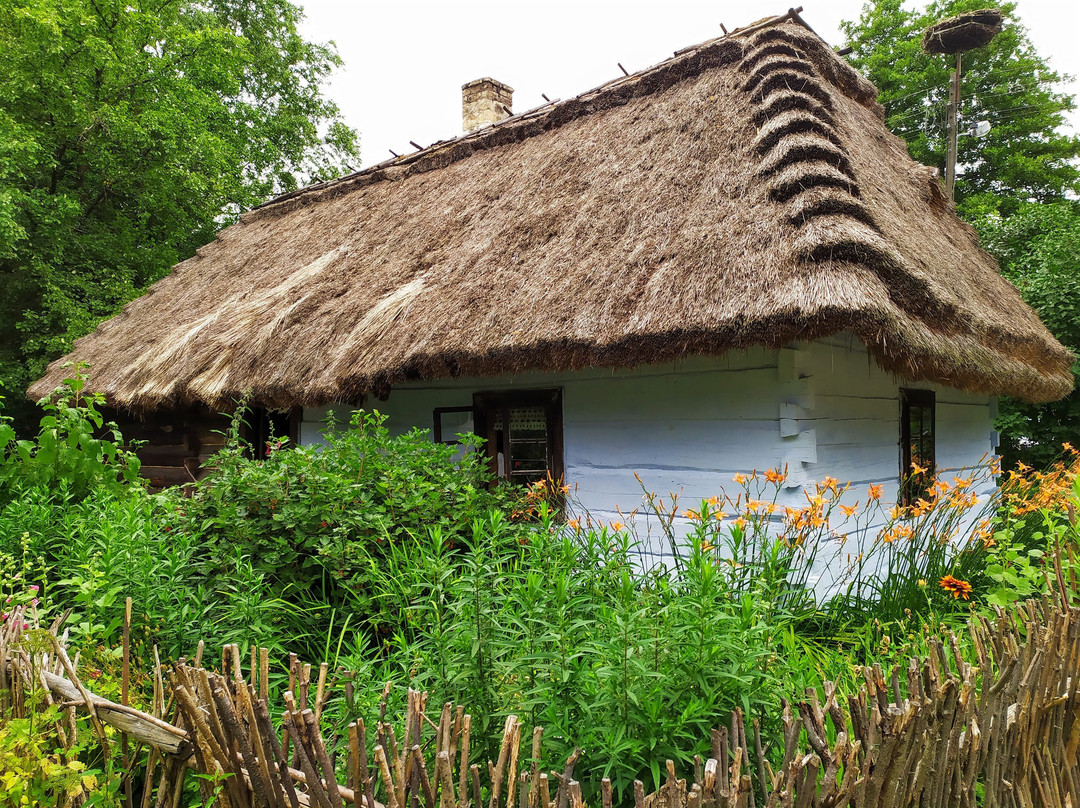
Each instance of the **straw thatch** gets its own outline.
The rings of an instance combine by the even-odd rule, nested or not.
[[[251,212],[92,334],[78,341],[68,358],[90,363],[90,385],[119,406],[144,409],[198,402],[222,408],[245,392],[267,406],[315,405],[381,395],[403,380],[649,363],[761,344],[774,347],[848,330],[860,336],[883,367],[908,380],[931,380],[962,389],[1046,401],[1070,391],[1072,356],[1054,340],[979,246],[974,231],[954,216],[931,170],[911,162],[903,142],[886,131],[874,89],[791,13],[686,51],[653,68],[345,178],[287,195]],[[44,396],[64,377],[58,361],[29,393]]]
[[[968,12],[943,20],[927,28],[922,39],[922,46],[925,51],[932,54],[953,54],[975,49],[987,45],[1002,29],[1002,12],[994,7],[980,10]]]

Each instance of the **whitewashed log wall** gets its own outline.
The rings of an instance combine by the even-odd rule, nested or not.
[[[735,473],[789,466],[789,486],[782,499],[789,504],[806,504],[802,487],[829,476],[854,484],[851,499],[864,498],[869,483],[884,484],[886,500],[896,501],[899,470],[899,390],[904,386],[937,392],[937,459],[940,472],[952,474],[974,466],[997,448],[993,427],[995,399],[922,383],[903,383],[880,369],[857,338],[846,334],[777,351],[760,348],[626,370],[591,369],[561,374],[527,374],[487,379],[468,378],[407,384],[394,389],[387,401],[366,404],[388,415],[392,431],[432,427],[434,407],[470,406],[474,391],[562,387],[566,482],[573,488],[577,511],[600,521],[627,521],[625,516],[642,506],[642,491],[634,472],[656,493],[679,492],[686,507],[696,507],[702,499],[737,489],[731,480]],[[302,423],[301,443],[319,442],[326,419],[326,409],[306,409]],[[645,543],[646,563],[664,558],[667,547],[639,516],[635,523]]]

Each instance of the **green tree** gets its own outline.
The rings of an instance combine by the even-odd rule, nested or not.
[[[1052,70],[1033,47],[1017,17],[1015,4],[998,0],[936,0],[923,9],[905,8],[900,0],[881,0],[864,6],[858,21],[842,24],[852,51],[851,62],[878,86],[890,130],[905,139],[914,159],[944,171],[949,76],[954,64],[953,57],[925,54],[920,46],[924,28],[946,17],[990,5],[1002,10],[1005,21],[1003,31],[986,46],[962,55],[961,131],[976,121],[987,120],[992,130],[984,137],[959,136],[956,194],[958,214],[977,227],[987,249],[997,257],[1003,271],[1061,342],[1080,354],[1080,210],[1075,203],[1080,187],[1080,138],[1064,131],[1064,112],[1074,109],[1074,97],[1055,88],[1065,78]],[[1075,392],[1061,401],[1035,406],[1011,399],[1001,399],[999,425],[1004,462],[1044,465],[1060,452],[1061,443],[1080,441],[1080,393]]]
[[[954,65],[954,57],[925,54],[921,47],[922,32],[933,23],[965,11],[992,6],[1001,9],[1005,18],[1004,30],[986,46],[962,55],[961,131],[976,121],[987,120],[993,128],[985,137],[959,136],[956,196],[961,217],[972,218],[994,212],[1007,216],[1017,211],[1025,201],[1052,202],[1074,195],[1080,187],[1080,172],[1075,161],[1080,151],[1080,138],[1063,132],[1064,112],[1074,109],[1074,97],[1055,88],[1064,78],[1050,68],[1034,48],[1016,14],[1016,4],[997,0],[937,0],[922,9],[906,9],[900,0],[879,0],[864,6],[858,21],[842,23],[853,65],[877,85],[890,129],[905,140],[914,159],[944,171],[949,78]]]
[[[1063,344],[1080,355],[1080,206],[1072,202],[1060,202],[1052,204],[1025,203],[1010,217],[990,215],[976,221],[984,246],[998,258],[1003,272],[1019,289],[1047,326]],[[1037,405],[1006,398],[1001,403],[999,424],[1002,434],[1001,452],[1006,466],[1021,461],[1033,466],[1045,466],[1058,457],[1064,441],[1080,448],[1080,367],[1074,365],[1073,371],[1078,389],[1060,401]]]
[[[287,0],[9,0],[0,6],[0,185],[0,391],[7,399],[6,410],[25,426],[30,417],[23,391],[54,357],[208,240],[242,211],[273,194],[339,173],[357,154],[357,140],[321,89],[328,75],[341,62],[332,46],[306,42],[296,30],[302,11]]]

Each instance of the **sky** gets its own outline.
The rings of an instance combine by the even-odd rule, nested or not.
[[[553,100],[572,97],[621,75],[620,62],[631,74],[670,57],[674,51],[722,35],[721,23],[730,30],[788,10],[784,5],[756,0],[746,3],[693,0],[623,0],[548,0],[544,3],[482,0],[430,2],[426,0],[297,0],[307,14],[301,30],[310,41],[334,41],[345,64],[331,79],[327,91],[341,109],[346,123],[360,131],[362,165],[369,165],[416,150],[411,141],[423,146],[461,134],[461,85],[487,75],[514,87],[513,110],[520,113],[543,103],[542,93]],[[1038,52],[1059,72],[1080,76],[1080,50],[1074,35],[1080,21],[1080,6],[1068,0],[1018,0],[1018,12]],[[858,18],[862,0],[808,0],[800,16],[832,46],[842,47],[841,20]],[[1065,87],[1080,96],[1080,83],[1074,80]],[[1072,114],[1072,126],[1080,130],[1080,114]]]

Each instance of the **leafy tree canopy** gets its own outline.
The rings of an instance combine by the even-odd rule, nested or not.
[[[923,53],[920,35],[930,24],[966,11],[995,5],[1005,17],[1004,30],[986,46],[962,55],[961,132],[976,121],[989,121],[992,130],[985,137],[959,136],[956,194],[958,214],[977,227],[985,247],[997,257],[1003,271],[1061,342],[1080,355],[1080,209],[1075,202],[1080,191],[1080,137],[1064,132],[1064,112],[1074,109],[1074,97],[1055,88],[1064,79],[1035,51],[1016,15],[1016,4],[997,0],[935,0],[923,9],[906,9],[900,0],[880,0],[864,6],[859,20],[842,24],[852,51],[852,63],[877,85],[890,129],[905,140],[914,159],[944,171],[949,77],[956,58]],[[1039,466],[1048,464],[1060,451],[1063,441],[1080,445],[1080,391],[1060,401],[1040,406],[1002,398],[998,426],[1003,434],[1000,449],[1007,465],[1020,461]]]
[[[337,107],[323,95],[322,84],[340,60],[332,46],[305,42],[296,29],[302,11],[286,0],[10,0],[0,5],[0,52],[5,56],[0,78],[0,345],[0,389],[17,415],[27,384],[43,372],[45,364],[204,243],[245,208],[307,180],[332,177],[357,155],[357,135],[341,122]]]

